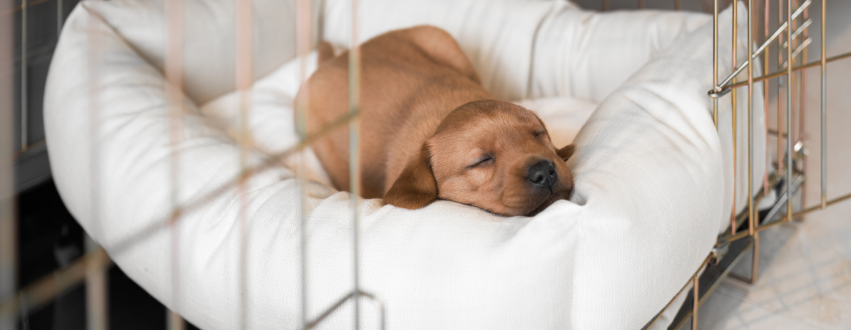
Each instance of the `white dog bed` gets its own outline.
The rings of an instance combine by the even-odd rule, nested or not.
[[[636,329],[645,325],[676,294],[710,251],[718,232],[726,226],[733,197],[729,100],[720,101],[721,132],[717,134],[710,113],[712,25],[707,15],[653,11],[593,13],[561,1],[361,0],[362,39],[393,29],[421,24],[439,25],[455,36],[483,79],[484,86],[497,97],[517,101],[539,112],[559,145],[575,140],[578,150],[568,164],[575,174],[576,189],[571,201],[559,201],[535,217],[499,217],[472,207],[442,200],[414,212],[383,205],[380,200],[364,200],[360,207],[362,288],[385,302],[389,329],[521,329],[564,328]],[[175,159],[170,146],[169,110],[163,73],[167,26],[161,1],[82,2],[67,21],[51,67],[45,100],[47,139],[56,184],[70,211],[128,275],[159,300],[202,328],[299,328],[301,320],[299,189],[290,167],[279,164],[252,176],[241,189],[236,184],[182,214],[174,232],[166,224],[174,206],[188,204],[231,182],[240,172],[240,152],[234,140],[239,108],[234,88],[235,56],[233,1],[185,0],[185,113],[177,119],[182,128]],[[259,0],[253,2],[253,71],[258,79],[251,92],[250,129],[256,148],[245,156],[248,166],[262,162],[265,154],[281,151],[295,143],[291,104],[298,86],[298,63],[293,59],[293,1]],[[313,182],[307,187],[308,315],[311,319],[352,289],[351,212],[348,195],[322,184],[322,170],[313,164]],[[324,13],[326,39],[344,47],[348,38],[347,1],[328,1]],[[764,174],[764,113],[755,110],[755,178]],[[745,177],[747,112],[739,110],[739,178]],[[353,308],[348,304],[320,325],[331,330],[351,326]],[[722,54],[729,54],[730,12],[721,16]],[[361,310],[364,329],[374,329],[378,313],[366,306]],[[731,72],[729,58],[721,56],[722,75]],[[738,205],[743,205],[746,186],[740,180]],[[762,99],[755,99],[754,109],[762,109]],[[178,172],[170,171],[176,158]]]

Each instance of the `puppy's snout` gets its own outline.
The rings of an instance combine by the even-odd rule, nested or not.
[[[528,180],[534,187],[541,188],[551,188],[557,179],[557,173],[554,164],[548,160],[542,160],[529,168],[528,176]]]

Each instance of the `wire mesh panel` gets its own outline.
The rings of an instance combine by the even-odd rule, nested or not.
[[[12,93],[13,87],[13,64],[12,47],[6,47],[13,43],[12,26],[12,0],[0,0],[0,301],[4,304],[14,298],[17,285],[17,234],[15,210],[14,181],[14,166],[13,109]],[[14,318],[0,314],[0,330],[11,330],[17,326]]]
[[[249,122],[252,106],[251,90],[254,82],[253,13],[251,0],[237,0],[235,6],[235,85],[239,95],[238,139],[240,175],[224,185],[188,203],[180,203],[181,154],[179,146],[183,140],[184,91],[184,26],[186,14],[182,1],[165,1],[167,48],[164,71],[169,111],[169,124],[171,212],[163,228],[147,230],[114,245],[112,252],[118,253],[158,230],[167,230],[170,236],[171,258],[162,262],[168,264],[171,274],[171,310],[168,315],[169,329],[180,329],[185,325],[182,319],[179,222],[184,214],[236,186],[239,197],[239,277],[241,328],[249,328],[249,271],[247,254],[249,217],[247,196],[250,178],[285,156],[300,153],[301,157],[296,171],[299,195],[300,265],[300,297],[286,297],[300,301],[300,324],[305,328],[313,328],[349,302],[353,305],[353,328],[360,329],[362,299],[372,303],[384,328],[384,304],[377,296],[361,289],[360,252],[359,193],[361,188],[359,129],[360,68],[358,0],[351,0],[351,28],[348,70],[348,111],[346,115],[312,133],[307,130],[308,104],[296,104],[298,144],[282,152],[268,155],[262,164],[252,164],[248,157],[253,148]],[[828,201],[826,166],[826,63],[851,57],[851,53],[830,57],[825,54],[825,26],[826,0],[821,1],[821,52],[819,61],[808,62],[809,29],[812,24],[808,10],[812,0],[777,2],[777,26],[772,31],[769,17],[772,1],[746,0],[748,10],[742,12],[733,6],[732,74],[719,77],[718,58],[728,54],[718,54],[719,31],[718,16],[723,7],[713,0],[713,86],[709,86],[714,122],[718,126],[719,103],[732,101],[733,149],[738,138],[747,138],[747,177],[731,179],[748,181],[747,213],[734,203],[730,215],[730,227],[677,295],[691,292],[690,314],[692,327],[697,327],[698,307],[713,289],[701,283],[701,274],[720,260],[733,243],[746,241],[754,255],[749,282],[757,281],[760,231],[808,213],[851,198],[851,193]],[[13,83],[20,86],[22,109],[27,109],[29,77],[25,69],[15,83],[11,73],[13,53],[0,46],[0,176],[0,330],[14,327],[17,314],[26,315],[28,308],[46,303],[70,287],[84,281],[87,289],[87,317],[90,330],[108,328],[106,270],[111,264],[106,252],[93,241],[89,241],[86,255],[62,270],[16,292],[16,257],[13,170],[15,139],[11,126],[15,111],[12,101]],[[334,130],[348,128],[352,252],[351,289],[331,305],[312,308],[308,288],[319,283],[310,283],[307,225],[309,221],[305,149],[310,143]],[[820,204],[794,212],[792,194],[804,178],[806,159],[800,144],[803,140],[805,111],[803,100],[807,83],[803,70],[817,67],[821,70],[821,151]],[[754,154],[753,111],[754,85],[762,82],[768,99],[770,80],[777,80],[778,113],[776,170],[770,175],[753,178],[754,157],[768,157]],[[97,33],[91,33],[89,43],[89,130],[90,192],[92,223],[98,223],[103,191],[99,189],[102,171],[100,137],[101,131],[99,64],[103,50]],[[300,81],[306,87],[308,55],[314,46],[311,0],[298,0],[297,5],[297,35],[295,48],[301,64]],[[16,9],[9,0],[3,0],[0,5],[0,45],[12,44],[12,20],[4,18],[14,11],[22,11],[20,62],[27,67],[27,10],[33,3],[23,0]],[[755,205],[774,188],[783,185],[786,189],[776,206],[785,205],[785,217],[778,208],[762,218]],[[747,15],[747,55],[744,61],[737,61],[737,15]],[[29,118],[23,110],[19,116],[21,128],[18,140],[21,151],[31,147],[27,131]],[[57,0],[57,32],[63,23],[63,1]],[[736,111],[747,111],[749,119],[744,123],[737,122]],[[747,98],[747,109],[736,109],[736,98]],[[737,125],[747,125],[747,137],[737,137]],[[761,76],[755,76],[754,67],[761,58],[764,68]],[[656,6],[657,2],[636,1],[635,8]],[[753,191],[754,180],[762,182],[762,191]],[[680,9],[681,1],[667,1],[673,8]],[[610,1],[601,1],[602,9],[611,9]],[[776,64],[769,53],[772,49],[777,49]],[[664,309],[672,307],[673,299]],[[735,148],[733,162],[737,164]]]

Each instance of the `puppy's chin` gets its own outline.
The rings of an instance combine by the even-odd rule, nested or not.
[[[562,192],[554,193],[545,199],[541,204],[525,215],[530,217],[534,216],[538,214],[554,203],[559,200],[565,199],[565,200],[569,198],[570,190]]]

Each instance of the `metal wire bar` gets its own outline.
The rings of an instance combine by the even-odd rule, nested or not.
[[[718,86],[718,0],[713,0],[714,5],[713,18],[713,82],[713,86]],[[718,103],[717,98],[713,98],[713,119],[717,131],[718,129]]]
[[[776,114],[777,121],[777,129],[779,133],[782,133],[783,128],[782,121],[783,116],[782,115],[782,87],[780,79],[777,80],[777,116]],[[783,160],[782,142],[778,137],[777,142],[777,172],[780,173],[784,167]],[[784,21],[782,17],[783,12],[782,8],[783,0],[777,0],[778,6],[777,10],[778,14],[777,20],[778,22]],[[777,61],[778,65],[783,64],[783,56],[778,47],[777,56]],[[783,43],[784,36],[781,33],[779,43]],[[764,76],[768,74],[768,71],[763,73]],[[787,26],[790,22],[784,22]]]
[[[732,170],[733,194],[732,207],[730,211],[730,218],[731,224],[735,224],[735,218],[738,211],[737,205],[738,159],[738,150],[737,136],[738,130],[737,125],[738,118],[737,111],[738,99],[737,90],[731,91],[732,129],[732,146],[733,150],[732,154],[733,172]],[[736,71],[738,59],[737,55],[738,27],[738,3],[736,2],[731,6],[732,12],[732,18],[731,53],[731,64],[734,71]],[[732,230],[734,233],[738,229],[733,225]],[[736,82],[737,78],[734,77],[732,82]]]
[[[643,9],[645,6],[645,1],[643,0],[638,0],[638,9]]]
[[[348,300],[357,297],[363,297],[367,298],[375,305],[379,312],[379,324],[380,330],[384,330],[386,327],[385,305],[381,300],[372,294],[361,291],[359,292],[351,292],[341,298],[329,307],[313,320],[306,324],[305,329],[312,329],[338,309]]]
[[[749,233],[754,235],[755,219],[757,215],[754,209],[753,186],[753,106],[753,64],[754,56],[752,47],[753,45],[753,9],[753,0],[748,0],[748,18],[747,41],[748,57],[747,61],[748,73],[748,95],[747,99],[748,119],[748,205]]]
[[[300,206],[299,210],[300,228],[300,244],[301,284],[301,325],[306,328],[308,321],[308,308],[309,304],[308,293],[307,236],[306,229],[307,223],[306,170],[307,166],[305,152],[301,151],[299,157],[299,164],[300,168],[296,171],[299,190]],[[309,0],[298,0],[297,5],[297,36],[296,45],[300,61],[300,82],[303,95],[309,95],[307,82],[307,62],[310,49],[310,25],[311,13]],[[307,122],[309,97],[300,98],[300,103],[296,105],[296,130],[303,141],[307,136]]]
[[[786,73],[787,120],[787,132],[792,136],[793,119],[792,108],[792,83],[793,85],[792,76],[792,51],[791,47],[787,47],[787,62],[790,64],[786,66]],[[790,170],[787,173],[787,192],[791,192],[792,179],[793,153],[793,144],[791,138],[787,140],[787,166]],[[793,23],[792,10],[792,0],[787,0],[787,22],[790,26],[790,28],[786,29],[787,35],[787,40],[791,41],[791,24]],[[787,211],[788,219],[792,219],[792,203],[787,201]]]
[[[102,330],[108,328],[108,300],[107,295],[108,293],[106,268],[99,267],[95,264],[91,264],[92,270],[86,274],[85,280],[86,288],[86,301],[87,329],[92,330]],[[98,251],[103,249],[87,234],[85,240],[86,251]]]
[[[674,8],[677,12],[678,11],[681,9],[681,0],[674,0]]]
[[[57,38],[58,38],[61,32],[62,28],[64,24],[64,5],[63,0],[57,0]]]
[[[754,82],[758,82],[772,79],[782,77],[788,73],[781,71],[778,72],[754,78]],[[793,66],[791,71],[798,71],[809,68],[819,66],[821,65],[821,61],[814,61],[812,62],[798,66]],[[847,52],[849,53],[845,53],[831,57],[825,59],[825,63],[829,63],[835,61],[840,60],[851,57],[851,52]],[[721,95],[726,94],[726,90],[742,87],[747,85],[747,82],[740,82],[731,85],[724,87],[724,91]]]
[[[88,58],[89,74],[89,134],[90,148],[89,153],[90,207],[92,228],[88,228],[90,234],[100,233],[100,199],[101,195],[99,178],[101,173],[100,140],[99,134],[100,122],[100,73],[99,69],[100,54],[102,53],[100,36],[97,32],[99,21],[92,19],[90,23]],[[106,329],[108,325],[107,302],[107,272],[101,268],[93,267],[86,277],[86,295],[87,325],[90,330]],[[93,252],[103,250],[86,234],[86,251]]]
[[[767,81],[763,83],[763,106],[764,122],[766,141],[766,147],[764,153],[764,160],[763,191],[768,191],[769,189],[768,177],[769,171],[769,153],[767,145],[767,139],[769,127],[768,105],[770,84]],[[764,13],[763,20],[763,28],[765,40],[768,40],[770,27],[769,26],[769,0],[765,0],[763,3],[763,9]],[[770,51],[764,52],[763,69],[763,75],[769,71]]]
[[[808,9],[809,8],[805,9],[803,13],[804,17],[804,23],[802,23],[802,25],[798,27],[792,35],[793,40],[796,40],[798,36],[807,31],[807,29],[811,24],[812,22],[813,21],[807,18]],[[784,48],[788,46],[788,41],[783,43],[782,44],[783,49]]]
[[[57,40],[60,35],[62,28],[64,24],[64,7],[63,0],[57,0]]]
[[[826,190],[827,186],[827,171],[826,144],[827,140],[826,131],[826,62],[826,0],[822,0],[821,25],[821,55],[820,59],[821,83],[820,89],[821,103],[821,171],[820,175],[821,179],[821,208],[823,209],[827,207],[827,194]]]
[[[360,81],[360,48],[358,36],[358,0],[351,0],[351,49],[349,53],[348,84],[349,114],[355,118],[349,122],[349,155],[350,199],[352,209],[353,279],[354,309],[354,321],[355,329],[360,329],[360,306],[359,295],[361,291],[360,286],[359,231],[358,200],[360,192],[360,182],[359,121],[354,115],[359,113]]]
[[[5,15],[12,14],[15,12],[23,10],[24,5],[22,0],[22,4],[16,6],[12,6],[9,8],[4,10],[0,10],[0,15]],[[27,1],[26,7],[32,7],[36,5],[42,4],[51,1],[49,0],[36,0],[32,1]]]
[[[825,207],[841,202],[851,199],[851,193],[844,195],[828,201],[824,201]],[[816,205],[794,213],[792,216],[792,218],[800,216],[818,210],[822,209],[821,205]]]
[[[252,54],[253,47],[252,4],[251,0],[236,0],[236,7],[236,85],[239,96],[239,123],[238,136],[240,169],[245,173],[250,170],[248,163],[248,158],[251,142],[251,134],[249,127],[251,100],[251,89],[253,82],[253,59]],[[247,176],[241,176],[238,182],[239,208],[240,255],[239,262],[240,268],[239,272],[241,329],[248,328],[250,293],[248,289],[248,221],[247,180],[251,175],[250,171]]]
[[[16,200],[14,193],[14,161],[17,157],[15,150],[14,135],[14,77],[14,56],[12,47],[0,47],[0,301],[16,300],[15,293],[17,285],[18,261],[18,234],[15,208]],[[12,0],[0,0],[0,45],[13,45],[14,41],[13,33],[14,25],[11,12],[4,12],[7,6],[11,6]],[[0,330],[8,330],[17,329],[16,320],[2,313],[0,308]]]
[[[20,71],[20,127],[20,150],[25,153],[28,148],[28,61],[28,35],[27,20],[28,12],[27,0],[22,0],[21,5],[21,38]]]
[[[167,1],[165,5],[168,27],[168,46],[165,60],[166,92],[169,110],[169,147],[171,198],[171,206],[174,211],[179,207],[180,146],[183,134],[182,117],[184,113],[183,68],[183,24],[184,10],[182,1]],[[171,306],[167,312],[167,328],[171,330],[182,330],[185,324],[179,314],[181,310],[180,301],[180,267],[179,230],[178,221],[181,214],[177,212],[172,212],[169,224],[169,231],[171,247]]]
[[[693,286],[693,305],[692,326],[692,330],[696,330],[697,328],[698,317],[699,301],[699,277],[694,275],[692,280]]]
[[[797,58],[799,54],[806,51],[807,47],[812,41],[809,37],[804,42],[797,46],[795,50],[792,54],[792,58],[793,60]],[[783,63],[781,67],[785,69],[788,64],[788,61],[787,61]]]
[[[797,71],[799,84],[798,86],[799,116],[798,142],[802,143],[805,136],[806,100],[805,96],[806,88],[806,77],[805,72]],[[802,50],[801,55],[796,61],[798,65],[805,63],[808,59],[808,50],[807,46],[813,41],[808,37],[809,31],[805,26],[803,26],[798,28],[802,31],[802,38],[805,40],[797,47]],[[802,152],[801,155],[801,171],[807,174],[808,162],[807,154]],[[807,190],[805,189],[801,191],[801,205],[806,205],[807,197]],[[808,9],[804,9],[803,17],[804,23],[811,22],[808,17]]]

